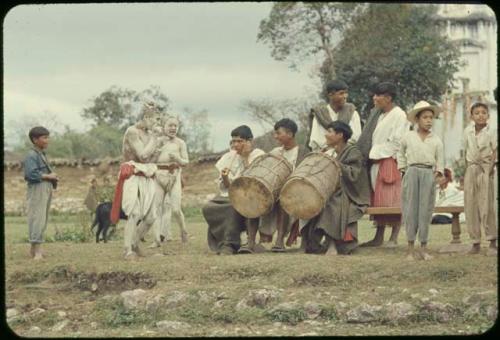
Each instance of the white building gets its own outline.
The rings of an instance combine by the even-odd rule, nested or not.
[[[455,85],[456,89],[444,96],[442,105],[444,110],[441,120],[436,121],[435,129],[442,139],[445,146],[446,167],[451,167],[452,161],[460,157],[462,133],[469,121],[469,106],[476,101],[481,101],[488,104],[490,112],[490,125],[497,127],[497,105],[493,93],[497,85],[497,22],[494,11],[486,5],[479,4],[444,4],[439,7],[437,22],[442,27],[443,33],[453,41],[459,44],[462,57],[465,64],[455,75],[456,80]]]

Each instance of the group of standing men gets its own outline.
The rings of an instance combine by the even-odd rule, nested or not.
[[[306,144],[308,149],[296,143],[297,124],[286,117],[275,124],[275,139],[281,145],[270,152],[286,158],[295,169],[309,151],[325,153],[335,158],[340,170],[339,189],[330,196],[321,212],[310,220],[300,220],[286,214],[278,202],[270,213],[260,217],[251,219],[243,217],[232,206],[228,196],[228,190],[233,180],[240,176],[253,160],[265,152],[252,146],[253,134],[247,125],[236,127],[231,133],[231,150],[220,158],[216,165],[220,175],[218,181],[221,192],[203,208],[203,214],[208,224],[208,242],[210,249],[220,254],[250,253],[265,251],[261,243],[271,242],[274,231],[279,231],[271,252],[284,252],[284,235],[289,234],[286,244],[291,245],[298,235],[302,236],[301,248],[308,253],[349,254],[358,246],[357,223],[368,207],[401,207],[408,240],[408,259],[432,259],[427,250],[428,229],[434,207],[436,185],[443,176],[444,164],[443,146],[439,137],[431,132],[433,118],[438,118],[440,109],[424,101],[419,102],[407,115],[396,103],[397,89],[394,84],[387,82],[379,83],[373,90],[373,107],[362,129],[360,117],[353,104],[347,102],[348,92],[347,84],[340,80],[332,80],[326,86],[327,102],[311,110],[309,124],[310,132]],[[389,226],[393,229],[386,247],[396,247],[402,220],[401,215],[371,215],[376,230],[374,238],[360,246],[376,247],[383,245],[385,228]],[[485,208],[475,208],[473,212],[481,211],[481,217],[476,218],[475,224],[493,224],[486,229],[491,251],[496,251],[496,239],[490,230],[495,222],[488,220],[490,215],[482,212]],[[488,179],[495,164],[496,142],[492,144],[490,137],[483,137],[488,145]],[[412,251],[417,232],[422,248],[418,254]],[[241,245],[240,233],[247,230],[248,244]],[[260,243],[254,241],[258,230],[260,234]],[[476,227],[467,226],[477,235]],[[477,187],[476,183],[471,183],[470,187]]]
[[[181,168],[188,163],[188,156],[186,144],[183,140],[177,137],[179,122],[177,118],[172,116],[162,117],[153,103],[144,104],[139,121],[126,130],[123,141],[123,162],[120,167],[120,171],[111,213],[111,220],[114,224],[118,221],[121,208],[128,218],[124,228],[124,235],[125,259],[131,259],[143,255],[139,247],[139,242],[152,226],[154,231],[154,241],[150,247],[160,247],[162,242],[170,239],[170,227],[171,221],[175,221],[180,226],[182,241],[187,242],[188,237],[185,225],[184,216],[181,209]]]

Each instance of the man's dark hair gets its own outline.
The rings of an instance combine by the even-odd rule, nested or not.
[[[474,109],[478,108],[479,107],[484,107],[487,112],[489,113],[489,109],[487,105],[485,103],[479,102],[477,102],[473,104],[470,109],[470,114],[472,115]]]
[[[298,129],[297,124],[292,120],[287,118],[283,118],[275,123],[274,128],[275,131],[277,131],[280,127],[286,129],[291,132],[294,137]]]
[[[343,81],[339,79],[334,79],[336,80],[332,80],[327,83],[325,88],[326,94],[328,94],[343,90],[347,90],[348,88],[347,84]]]
[[[250,140],[253,139],[253,135],[251,129],[246,125],[242,125],[238,127],[231,131],[231,137],[239,137],[246,140]]]
[[[49,130],[42,126],[36,126],[31,129],[28,134],[31,142],[34,143],[34,139],[38,138],[42,136],[49,136],[50,134]]]
[[[347,124],[341,121],[336,120],[338,121],[334,121],[327,125],[327,129],[332,129],[337,133],[342,133],[343,135],[344,142],[347,142],[351,137],[353,132],[352,131],[351,127]]]
[[[381,82],[374,87],[373,92],[374,94],[379,95],[387,95],[391,96],[392,100],[393,101],[394,101],[397,95],[397,90],[396,86],[392,83],[388,82]]]

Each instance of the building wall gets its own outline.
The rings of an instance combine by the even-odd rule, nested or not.
[[[495,14],[487,5],[455,4],[440,5],[438,13],[440,17],[439,21],[444,34],[454,41],[458,42],[461,47],[462,59],[466,64],[456,73],[454,86],[456,87],[448,97],[443,99],[443,108],[447,110],[442,119],[436,122],[435,129],[442,139],[445,147],[446,166],[451,166],[453,160],[460,157],[462,134],[463,130],[469,122],[468,107],[474,102],[479,100],[489,104],[490,112],[490,124],[497,127],[497,105],[494,98],[493,91],[498,86],[497,81],[497,23]],[[468,90],[470,94],[467,98],[463,98],[464,86],[463,79],[468,79]]]

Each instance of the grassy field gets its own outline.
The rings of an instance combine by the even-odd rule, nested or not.
[[[128,263],[122,259],[123,225],[118,225],[116,234],[108,244],[77,241],[87,238],[88,221],[80,215],[60,215],[51,217],[46,236],[51,241],[42,245],[47,258],[40,262],[33,262],[28,256],[27,227],[24,217],[5,217],[5,231],[6,308],[16,308],[22,315],[8,323],[17,335],[50,337],[203,336],[397,335],[478,334],[487,331],[495,322],[486,312],[488,306],[497,309],[497,259],[483,254],[473,256],[461,254],[439,254],[437,250],[451,241],[450,225],[431,226],[429,247],[435,257],[430,261],[405,262],[405,233],[401,231],[398,248],[361,249],[352,255],[332,257],[302,254],[296,246],[284,254],[267,253],[250,255],[218,256],[210,252],[206,244],[206,225],[197,209],[189,209],[187,221],[190,238],[188,245],[181,244],[178,229],[173,229],[174,239],[162,249],[144,249],[147,257]],[[392,322],[383,318],[365,323],[347,323],[347,312],[363,303],[378,306],[406,301],[417,309],[416,314],[404,322]],[[120,292],[140,288],[153,295],[170,296],[174,291],[185,293],[187,297],[180,305],[152,310],[127,310],[120,299]],[[236,308],[237,304],[252,290],[266,287],[281,291],[279,298],[264,307]],[[450,304],[450,318],[442,320],[422,307],[429,301]],[[475,313],[469,313],[464,300],[475,293],[493,292]],[[155,325],[161,319],[189,323],[190,328],[166,331]],[[304,306],[307,301],[319,304],[322,310],[314,320],[306,319]],[[360,220],[359,236],[362,241],[370,239],[374,231],[367,219]],[[296,302],[295,307],[286,311],[272,308],[284,302]],[[60,332],[52,328],[64,319],[69,320]],[[70,234],[80,234],[72,241],[56,241],[68,239]],[[44,313],[32,312],[43,307]],[[33,329],[34,325],[40,328],[37,334]]]

